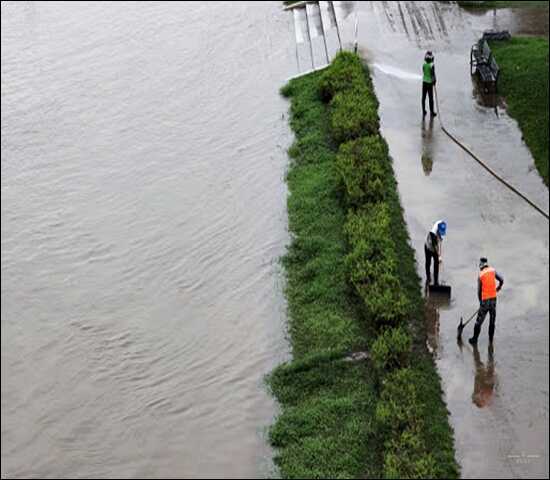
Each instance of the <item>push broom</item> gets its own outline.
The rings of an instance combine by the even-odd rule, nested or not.
[[[465,322],[463,322],[463,317],[460,318],[460,323],[457,328],[457,339],[461,339],[462,332],[465,327],[477,314],[479,310],[476,310],[472,316]]]

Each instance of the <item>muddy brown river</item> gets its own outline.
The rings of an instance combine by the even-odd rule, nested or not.
[[[287,243],[285,174],[290,137],[286,115],[288,106],[277,90],[295,70],[292,27],[279,2],[93,3],[2,2],[1,248],[1,478],[256,477],[271,474],[271,454],[264,435],[276,411],[274,402],[263,386],[263,376],[288,355],[282,280],[278,260]]]

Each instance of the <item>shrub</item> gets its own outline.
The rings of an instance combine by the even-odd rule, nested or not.
[[[364,87],[337,93],[331,102],[331,129],[332,135],[337,144],[360,137],[360,136],[377,134],[379,126],[379,120],[377,110],[377,102],[370,92]]]
[[[401,435],[391,441],[385,451],[383,468],[384,478],[394,479],[417,478],[442,478],[439,474],[434,456],[426,451],[425,445],[417,432],[413,432],[409,430],[405,430]]]
[[[367,315],[376,322],[377,326],[397,325],[404,321],[407,316],[409,302],[402,290],[399,279],[393,274],[386,272],[382,272],[372,284],[361,284],[356,287],[358,293],[364,301]]]
[[[393,369],[406,366],[408,362],[412,344],[412,340],[409,334],[401,327],[387,329],[381,334],[378,337],[371,347],[371,357],[373,364],[380,376]]]
[[[401,368],[389,374],[383,381],[383,387],[377,407],[376,412],[376,419],[380,428],[388,433],[400,433],[408,428],[416,429],[422,426],[422,414],[417,387],[417,376],[415,371],[411,368]]]
[[[363,137],[344,143],[340,146],[336,161],[337,167],[345,185],[348,200],[353,205],[358,206],[364,203],[372,203],[379,202],[385,199],[388,190],[387,179],[391,174],[388,170],[389,159],[387,145],[379,135]]]
[[[379,203],[371,206],[367,209],[349,214],[345,229],[351,251],[346,257],[346,266],[348,270],[350,280],[356,291],[363,300],[367,316],[379,325],[398,325],[405,317],[408,310],[408,302],[397,275],[397,261],[394,244],[391,237],[389,209],[385,203]]]
[[[370,250],[367,242],[362,241],[354,247],[352,251],[346,258],[346,265],[349,270],[350,280],[357,293],[363,301],[366,314],[369,320],[375,321],[378,326],[392,325],[396,326],[406,318],[409,304],[398,277],[395,272],[397,263],[392,251],[385,252],[384,257],[377,259],[368,258]]]
[[[293,84],[294,83],[290,82],[281,87],[280,89],[280,93],[283,97],[288,98],[292,97],[294,94],[293,88]]]
[[[380,203],[358,211],[348,213],[348,217],[344,229],[349,243],[353,246],[359,246],[360,242],[364,244],[361,248],[364,254],[370,259],[375,260],[391,254],[393,247],[390,228],[391,220],[388,206],[384,203]]]
[[[366,73],[362,64],[358,56],[348,52],[340,52],[335,58],[329,68],[322,75],[319,82],[319,93],[322,100],[327,103],[338,93],[349,89],[358,88],[365,84],[366,77]]]
[[[424,420],[427,413],[422,390],[425,385],[425,380],[420,371],[409,368],[403,368],[390,373],[383,382],[383,387],[377,407],[375,416],[380,433],[386,438],[383,469],[385,478],[456,478],[458,472],[451,455],[451,461],[441,456],[437,449],[429,449],[425,437],[428,430]]]

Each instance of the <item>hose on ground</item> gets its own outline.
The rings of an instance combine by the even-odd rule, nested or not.
[[[549,214],[543,210],[533,202],[526,196],[497,173],[475,154],[462,142],[446,129],[442,120],[438,99],[437,90],[434,85],[438,117],[441,128],[448,137],[482,166],[487,171],[494,177],[509,189],[519,196],[538,212],[548,220],[550,220]]]

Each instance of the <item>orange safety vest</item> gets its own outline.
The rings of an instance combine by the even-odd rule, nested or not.
[[[479,276],[481,283],[481,294],[482,300],[492,299],[497,297],[496,272],[494,268],[488,267],[481,271]]]

